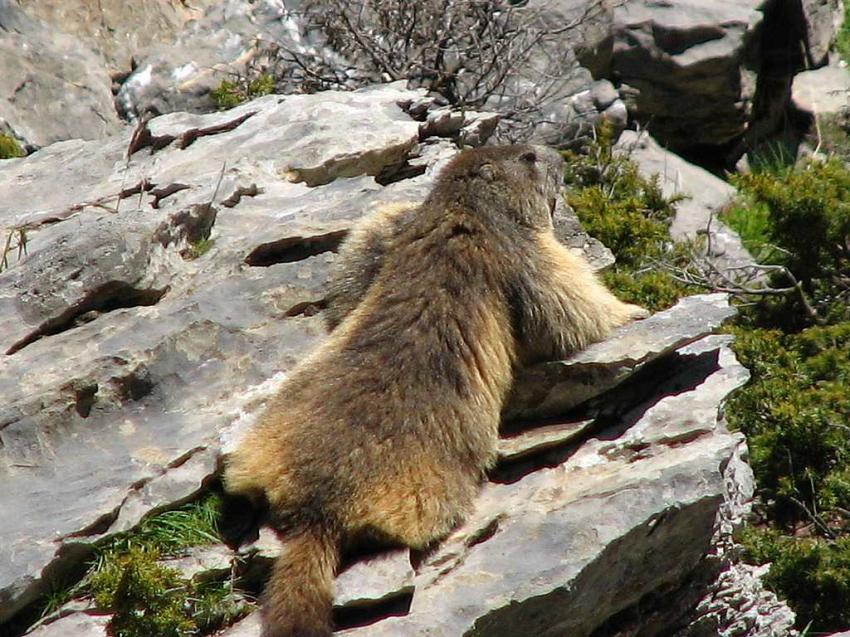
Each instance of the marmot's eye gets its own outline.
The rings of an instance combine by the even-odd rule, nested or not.
[[[533,151],[524,152],[520,157],[521,160],[529,163],[535,163],[537,160],[537,154]]]

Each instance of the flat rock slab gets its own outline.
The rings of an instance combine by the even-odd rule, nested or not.
[[[616,145],[617,149],[637,162],[641,174],[647,178],[658,177],[664,196],[669,197],[679,195],[685,198],[676,205],[676,213],[670,227],[671,237],[677,241],[693,240],[708,234],[711,240],[709,256],[720,269],[753,264],[753,259],[744,246],[738,234],[716,217],[736,198],[736,190],[728,183],[702,168],[692,164],[666,149],[646,133],[624,131]]]
[[[114,107],[110,78],[103,58],[76,37],[57,30],[28,15],[17,3],[3,1],[0,5],[0,70],[0,132],[9,132],[28,146],[36,148],[67,139],[98,139],[117,132],[122,126]]]
[[[761,25],[764,0],[679,0],[675,3],[650,0],[635,0],[617,4],[614,13],[614,31],[613,70],[622,83],[637,89],[629,107],[670,147],[692,147],[701,144],[720,145],[741,135],[748,126],[749,105],[755,94],[755,73],[748,68],[752,41]]]
[[[718,404],[749,377],[728,348],[729,336],[708,336],[679,349],[680,355],[692,357],[693,363],[665,381],[657,395],[649,396],[623,413],[621,419],[596,432],[570,455],[553,464],[546,462],[509,481],[487,483],[476,502],[474,514],[420,565],[411,578],[412,592],[409,609],[399,616],[377,617],[366,626],[341,630],[342,635],[518,636],[527,635],[583,637],[599,627],[607,618],[638,603],[645,595],[672,587],[698,565],[714,533],[719,506],[727,496],[726,469],[749,472],[739,455],[745,454],[741,434],[730,434],[718,416]],[[255,614],[225,633],[229,637],[256,637],[260,625]]]
[[[27,637],[107,637],[107,625],[110,619],[110,615],[92,615],[85,613],[75,613],[39,627],[32,631],[27,633]]]
[[[614,387],[648,363],[714,331],[726,320],[735,314],[725,293],[684,298],[671,309],[618,329],[605,341],[593,345],[567,360],[543,363],[523,370],[517,378],[504,414],[506,420],[527,420],[558,416]]]
[[[390,85],[374,90],[287,98],[272,96],[226,113],[198,116],[175,114],[150,121],[148,143],[126,158],[133,129],[99,142],[66,141],[0,167],[0,228],[27,227],[27,255],[0,273],[0,589],[0,622],[45,591],[44,572],[56,573],[85,557],[92,540],[133,527],[146,513],[190,498],[214,470],[219,429],[238,417],[252,390],[297,362],[325,333],[317,310],[338,243],[354,220],[386,200],[410,199],[427,191],[434,171],[384,187],[371,176],[417,153],[419,125],[396,104],[419,98],[422,93]],[[211,250],[194,260],[184,254],[202,224],[211,225]],[[292,169],[329,183],[318,188],[286,179]]]
[[[805,111],[817,116],[834,115],[846,112],[850,109],[850,71],[846,67],[836,66],[826,66],[819,69],[801,72],[794,77],[792,88],[792,102],[797,109]]]
[[[451,139],[424,136],[420,123],[433,103],[423,93],[392,84],[351,92],[265,97],[225,112],[203,115],[172,113],[100,141],[70,141],[53,144],[25,158],[0,163],[0,230],[22,229],[27,238],[26,252],[12,251],[0,279],[0,623],[49,590],[49,580],[86,558],[96,540],[133,528],[145,515],[179,504],[196,494],[215,470],[219,433],[227,426],[260,407],[285,373],[326,336],[319,314],[338,245],[356,220],[388,201],[423,201],[438,170],[458,152]],[[571,232],[571,246],[592,247],[604,262],[604,250],[585,236]],[[455,135],[484,120],[466,112]],[[418,121],[404,109],[417,109]]]

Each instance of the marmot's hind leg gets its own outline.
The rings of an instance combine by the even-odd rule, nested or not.
[[[461,520],[466,514],[475,493],[475,488],[457,488],[451,494],[444,483],[436,489],[418,488],[412,485],[405,489],[392,488],[383,490],[374,494],[365,510],[360,511],[358,516],[362,531],[375,535],[383,540],[417,549],[425,549],[435,541],[445,537]],[[445,476],[446,480],[451,482],[452,476]]]

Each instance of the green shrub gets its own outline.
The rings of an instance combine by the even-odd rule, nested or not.
[[[835,511],[836,507],[850,508],[850,483],[847,478],[850,467],[850,394],[846,391],[850,380],[850,322],[836,325],[810,328],[796,334],[784,334],[779,330],[757,329],[736,329],[735,350],[742,363],[751,370],[752,379],[749,385],[730,399],[727,410],[730,425],[746,433],[751,452],[751,461],[759,486],[769,497],[768,516],[782,528],[794,529],[799,523],[811,523],[809,512]]]
[[[113,613],[109,626],[109,632],[114,637],[183,637],[194,633],[196,626],[189,614],[189,608],[184,602],[187,583],[176,570],[164,567],[156,561],[161,557],[157,551],[132,546],[124,555],[104,554],[102,566],[89,579],[90,590],[99,609]]]
[[[793,538],[768,529],[747,529],[742,537],[748,560],[755,563],[771,562],[771,567],[764,581],[767,586],[792,600],[794,609],[803,620],[797,624],[804,625],[811,622],[811,629],[820,632],[831,632],[846,629],[850,622],[850,539],[845,537],[832,542],[814,538]]]
[[[222,80],[218,87],[211,91],[211,98],[219,110],[226,110],[257,97],[273,93],[276,87],[275,79],[269,74],[264,73],[252,78],[240,77],[234,80]]]
[[[790,170],[761,171],[733,178],[742,195],[725,220],[775,263],[785,266],[798,281],[809,308],[798,294],[761,297],[744,310],[737,322],[734,348],[741,362],[752,371],[752,381],[729,400],[726,410],[729,423],[746,434],[761,501],[764,527],[750,530],[743,538],[750,559],[759,563],[772,562],[766,582],[797,611],[799,627],[810,623],[813,631],[833,631],[850,627],[850,537],[847,533],[850,514],[850,315],[850,170],[836,158],[826,161],[808,160]],[[783,273],[775,273],[768,281],[776,287],[790,286],[792,280]],[[766,252],[765,244],[777,246]]]
[[[783,273],[775,273],[768,279],[774,287],[790,287],[796,279],[801,293],[767,298],[751,309],[747,318],[754,325],[772,326],[789,331],[797,331],[815,323],[832,323],[850,319],[850,220],[850,171],[838,158],[826,161],[808,160],[791,171],[752,173],[734,177],[733,181],[741,191],[739,201],[725,217],[726,221],[757,249],[756,253],[768,262],[785,266],[794,275],[794,281]]]
[[[174,637],[211,632],[247,613],[249,607],[242,597],[234,593],[229,582],[188,580],[175,570],[163,565],[159,560],[182,555],[191,547],[219,543],[217,523],[220,504],[217,495],[210,495],[200,500],[146,519],[133,531],[112,538],[97,548],[87,574],[80,582],[55,589],[45,602],[43,615],[49,614],[74,598],[91,596],[100,610],[114,614],[109,633],[115,637],[139,637],[151,635]]]
[[[836,36],[835,48],[842,60],[850,65],[850,0],[843,0],[844,10],[844,20]]]
[[[695,291],[677,282],[669,273],[656,266],[661,261],[673,262],[681,258],[682,253],[672,242],[669,235],[669,225],[675,213],[675,207],[681,197],[665,197],[657,177],[648,179],[640,174],[637,164],[627,154],[613,151],[610,128],[603,127],[583,153],[567,153],[566,181],[569,187],[568,203],[575,211],[585,230],[612,250],[617,259],[616,264],[602,276],[607,285],[625,301],[639,304],[654,312],[672,306],[682,296]]]
[[[0,159],[17,158],[25,156],[26,153],[16,140],[9,135],[0,133]]]
[[[786,265],[811,289],[814,279],[821,279],[847,269],[850,249],[846,243],[850,237],[850,172],[842,162],[836,159],[825,161],[809,161],[796,170],[778,175],[767,173],[750,173],[739,176],[735,181],[737,186],[747,192],[754,200],[767,206],[770,220],[768,234],[775,243],[786,251]]]

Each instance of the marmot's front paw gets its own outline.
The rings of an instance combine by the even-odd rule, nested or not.
[[[640,306],[632,304],[626,304],[628,320],[638,320],[647,318],[652,314],[648,310]]]
[[[612,328],[619,327],[635,320],[643,319],[650,316],[650,312],[643,308],[637,305],[618,302],[613,309],[613,311],[609,314]]]

